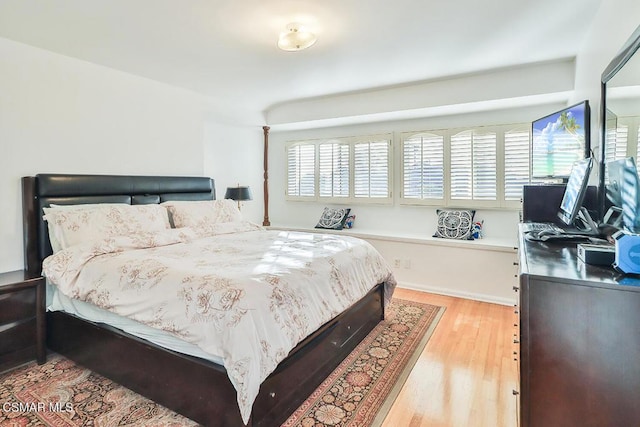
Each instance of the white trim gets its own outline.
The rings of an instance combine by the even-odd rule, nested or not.
[[[478,301],[508,306],[514,306],[517,302],[515,298],[511,299],[496,297],[484,294],[475,293],[460,291],[455,291],[448,288],[431,286],[427,285],[404,282],[398,282],[397,287],[407,289],[455,297]]]

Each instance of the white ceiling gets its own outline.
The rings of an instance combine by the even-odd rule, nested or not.
[[[602,0],[448,0],[64,0],[0,0],[0,36],[20,42],[195,91],[247,111],[264,111],[277,104],[294,100],[371,89],[493,69],[575,56]],[[292,20],[301,22],[318,35],[318,42],[308,50],[299,52],[282,52],[276,46],[278,35]]]

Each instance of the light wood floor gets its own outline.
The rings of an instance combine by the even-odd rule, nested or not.
[[[517,425],[516,396],[511,392],[517,388],[518,364],[514,359],[515,346],[513,342],[516,319],[513,307],[492,304],[402,289],[397,288],[394,297],[446,307],[446,310],[384,422],[383,427],[513,427]]]

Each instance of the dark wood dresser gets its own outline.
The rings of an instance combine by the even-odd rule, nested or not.
[[[577,259],[576,243],[552,243],[527,241],[520,232],[520,381],[521,427],[528,427],[605,427],[640,426],[640,278],[619,274],[611,268],[588,265]]]
[[[45,279],[39,276],[35,277],[30,276],[24,271],[15,271],[11,272],[0,273],[0,372],[4,371],[34,359],[43,364],[46,358],[45,335]]]

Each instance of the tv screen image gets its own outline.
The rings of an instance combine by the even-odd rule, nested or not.
[[[587,100],[566,108],[532,122],[531,167],[533,178],[567,179],[575,162],[589,156],[590,146],[590,109],[589,104]]]

